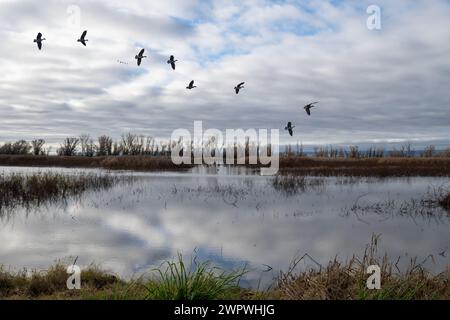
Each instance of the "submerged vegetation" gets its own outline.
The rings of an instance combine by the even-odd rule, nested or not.
[[[130,182],[133,177],[125,176],[116,176],[108,174],[86,173],[67,174],[51,172],[41,172],[32,174],[12,173],[10,174],[0,173],[0,214],[4,210],[12,209],[18,206],[28,207],[38,206],[44,203],[51,203],[66,200],[71,197],[78,196],[87,191],[97,191],[110,188],[121,182]]]
[[[402,272],[397,268],[398,261],[394,263],[388,260],[387,256],[379,257],[377,253],[377,240],[375,236],[371,244],[367,247],[362,257],[354,256],[346,263],[334,258],[325,268],[307,254],[293,261],[287,272],[281,272],[271,287],[266,290],[247,289],[240,286],[240,281],[246,273],[246,268],[228,272],[214,266],[209,262],[196,262],[196,258],[192,259],[190,264],[186,265],[181,255],[174,261],[167,261],[158,268],[150,279],[142,278],[126,281],[92,266],[81,272],[81,290],[67,290],[66,285],[67,277],[66,268],[61,264],[57,264],[45,272],[32,271],[29,275],[26,271],[16,272],[9,272],[0,267],[0,298],[7,299],[110,299],[203,300],[226,299],[238,300],[269,299],[292,300],[315,299],[319,300],[394,299],[422,300],[435,299],[450,299],[450,268],[438,274],[431,274],[413,259],[406,271]],[[367,268],[372,265],[379,265],[381,272],[381,290],[367,290]],[[316,265],[306,270],[295,271],[301,261],[308,258]]]

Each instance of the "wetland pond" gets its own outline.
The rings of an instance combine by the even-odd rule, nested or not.
[[[439,188],[450,188],[449,178],[387,178],[309,177],[298,186],[293,187],[288,183],[274,183],[274,177],[264,177],[244,168],[213,168],[199,167],[187,172],[142,173],[138,172],[108,172],[113,175],[129,175],[135,178],[132,183],[118,184],[106,190],[88,192],[60,203],[47,203],[35,208],[18,207],[8,212],[0,212],[0,264],[7,270],[35,269],[44,270],[57,262],[70,263],[77,257],[77,264],[82,267],[92,264],[126,279],[146,274],[166,260],[172,260],[181,252],[185,258],[194,254],[201,260],[208,260],[227,270],[247,266],[249,273],[244,276],[242,286],[257,287],[271,283],[281,270],[286,271],[294,258],[309,254],[298,266],[299,270],[325,264],[336,257],[343,260],[362,254],[374,235],[381,235],[378,250],[381,255],[385,253],[394,261],[400,258],[399,266],[407,266],[413,257],[429,271],[442,272],[450,263],[450,214],[429,200]],[[2,174],[44,172],[48,171],[69,174],[84,172],[107,173],[101,170],[1,167]]]

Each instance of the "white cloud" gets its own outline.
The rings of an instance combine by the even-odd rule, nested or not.
[[[321,1],[291,1],[274,3],[269,1],[166,1],[157,4],[143,1],[74,1],[81,9],[81,27],[75,29],[68,27],[66,9],[73,1],[48,1],[44,6],[29,0],[0,2],[1,69],[0,82],[0,140],[43,137],[53,143],[65,136],[88,132],[93,136],[106,133],[117,137],[126,130],[168,139],[172,130],[181,127],[191,128],[194,120],[204,120],[206,127],[229,128],[283,128],[288,120],[297,125],[294,138],[282,137],[284,142],[325,143],[363,142],[397,140],[436,140],[448,142],[450,123],[448,83],[450,79],[450,31],[448,24],[450,4],[443,0],[407,2],[401,1],[381,1],[383,22],[381,31],[369,31],[366,27],[368,1],[346,1],[336,5]],[[306,118],[301,106],[315,99],[321,102],[311,118]],[[140,68],[135,67],[134,56],[141,47],[145,47],[149,56]],[[83,29],[88,29],[88,47],[82,47],[76,40]],[[39,52],[32,40],[41,31],[47,39]],[[180,60],[174,73],[165,62],[170,53]],[[246,80],[247,87],[238,97],[233,92],[234,84]],[[199,87],[189,92],[184,88],[193,78]],[[117,59],[129,62],[126,66],[118,63]]]

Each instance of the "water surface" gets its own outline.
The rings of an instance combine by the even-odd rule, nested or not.
[[[437,188],[450,185],[448,178],[391,178],[387,179],[309,178],[313,183],[301,192],[273,188],[271,177],[262,177],[247,170],[226,168],[214,169],[201,167],[185,173],[139,173],[121,172],[112,174],[133,175],[138,178],[132,185],[119,185],[109,190],[88,193],[79,198],[30,210],[19,208],[7,214],[3,213],[0,222],[0,264],[13,269],[30,268],[44,269],[58,261],[68,262],[78,256],[77,264],[84,266],[94,263],[107,270],[127,278],[145,273],[165,260],[174,258],[179,251],[188,257],[195,251],[200,258],[212,260],[217,265],[227,268],[247,266],[252,271],[246,276],[244,284],[251,286],[270,283],[280,270],[286,270],[293,259],[307,253],[317,262],[307,259],[297,267],[302,268],[326,263],[337,256],[344,260],[363,251],[373,234],[381,235],[380,251],[395,259],[399,256],[405,266],[413,256],[427,268],[437,272],[448,266],[450,259],[450,237],[449,214],[422,201]],[[82,171],[75,169],[35,168],[17,168],[5,167],[0,170],[6,173],[17,172],[55,171],[75,174]],[[105,172],[100,170],[82,170],[92,172]]]

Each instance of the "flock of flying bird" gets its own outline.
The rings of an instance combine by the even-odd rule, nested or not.
[[[144,55],[145,49],[141,49],[139,53],[134,57],[137,61],[137,66],[140,66],[144,58],[148,57]],[[42,38],[42,33],[39,32],[34,40],[37,46],[40,51],[42,48],[42,42],[47,39]],[[314,102],[304,106],[304,108],[308,116],[312,115],[311,114],[311,108],[315,107],[318,102]],[[88,41],[86,38],[87,30],[85,30],[77,41],[86,46]],[[177,61],[172,54],[167,62],[171,66],[174,71],[176,68],[176,63]],[[289,132],[290,136],[293,136],[293,129],[296,127],[291,124],[293,123],[289,121],[285,129]],[[244,87],[245,82],[240,82],[234,89],[237,95]],[[194,85],[194,81],[193,79],[185,89],[191,90],[197,87]],[[125,62],[118,60],[119,63],[124,64],[129,64]]]

